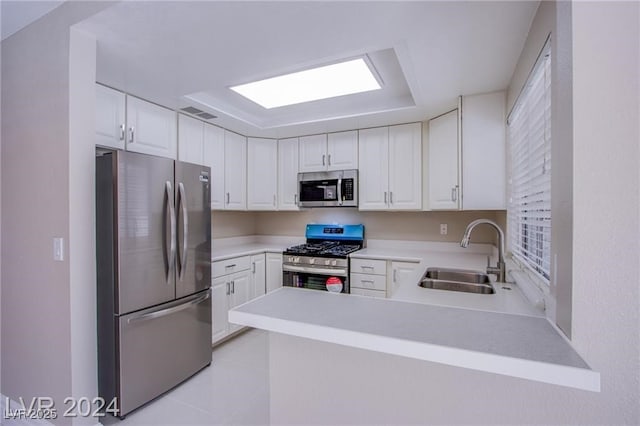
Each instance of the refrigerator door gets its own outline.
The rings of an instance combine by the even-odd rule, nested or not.
[[[117,198],[117,239],[118,243],[117,260],[119,266],[116,281],[116,314],[124,314],[175,299],[175,261],[177,246],[175,236],[177,229],[175,214],[174,181],[174,160],[128,152],[118,151],[117,156],[116,194]]]
[[[176,161],[176,172],[175,189],[177,228],[176,296],[178,298],[195,293],[210,287],[211,283],[211,225],[209,167]]]
[[[195,295],[131,314],[119,318],[118,332],[119,358],[118,386],[120,417],[177,385],[211,363],[212,356],[211,345],[211,304],[210,289]]]

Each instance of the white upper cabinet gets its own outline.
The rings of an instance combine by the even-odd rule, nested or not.
[[[358,168],[358,131],[345,131],[347,132],[329,133],[327,137],[327,170],[345,170]]]
[[[420,210],[422,206],[422,155],[421,122],[389,127],[389,207],[393,210]]]
[[[211,209],[224,209],[226,197],[225,196],[225,143],[224,130],[216,126],[205,124],[204,129],[203,154],[203,163],[210,168]]]
[[[204,143],[204,133],[205,123],[194,118],[186,116],[182,114],[178,114],[178,160],[195,164],[204,165],[203,151]]]
[[[254,138],[248,138],[247,143],[247,206],[248,210],[277,210],[277,186],[278,180],[276,163],[278,163],[277,141],[272,139]]]
[[[279,210],[298,210],[298,181],[297,176],[299,168],[299,143],[298,138],[290,138],[286,139],[282,139],[278,141],[278,194],[277,198]]]
[[[318,135],[304,136],[299,138],[299,172],[306,172],[325,171],[327,168],[327,156],[326,152],[327,146],[327,135],[325,134]]]
[[[177,151],[176,112],[131,96],[127,96],[127,121],[126,150],[176,159]]]
[[[225,130],[224,133],[224,179],[225,183],[224,204],[224,208],[228,210],[247,210],[247,204],[247,138],[238,134]]]
[[[299,172],[311,172],[333,170],[358,169],[358,131],[347,131],[320,135],[304,136],[299,138]]]
[[[427,169],[429,189],[429,203],[428,208],[432,210],[459,210],[459,120],[458,109],[457,109],[429,121],[428,152],[428,162]]]
[[[388,127],[381,127],[377,128],[365,129],[359,131],[359,143],[358,148],[360,164],[359,165],[359,210],[386,210],[388,207],[388,190],[389,192],[388,179],[389,160],[388,151],[388,139],[389,131]]]
[[[477,210],[506,209],[506,133],[505,118],[506,98],[505,91],[462,97],[462,177],[463,183],[462,210]]]
[[[358,147],[359,161],[359,210],[418,210],[422,208],[421,126],[420,122],[403,125],[360,130]]]
[[[95,110],[96,114],[95,121],[95,144],[101,146],[117,149],[125,149],[126,118],[125,113],[125,103],[126,95],[123,93],[98,84],[96,84],[96,99]]]

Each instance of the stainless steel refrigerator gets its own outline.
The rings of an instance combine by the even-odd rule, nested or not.
[[[177,385],[211,363],[211,225],[209,180],[210,168],[132,152],[115,151],[96,156],[97,286],[99,394],[109,403],[116,397],[120,418]]]

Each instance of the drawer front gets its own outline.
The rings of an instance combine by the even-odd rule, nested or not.
[[[356,259],[351,259],[351,271],[355,273],[369,274],[382,275],[386,275],[386,260],[380,260],[360,259],[354,258]]]
[[[355,288],[375,290],[386,291],[386,276],[379,275],[352,273],[351,275],[350,284],[351,288]]]
[[[351,288],[351,294],[379,298],[384,298],[387,296],[386,295],[385,291],[373,290],[357,288]]]
[[[241,257],[233,258],[221,261],[213,262],[212,270],[212,274],[213,278],[215,278],[237,272],[250,269],[251,261],[249,256],[243,256]]]

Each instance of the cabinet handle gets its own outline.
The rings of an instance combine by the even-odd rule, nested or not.
[[[386,204],[388,203],[387,198],[388,200],[387,193],[385,190],[384,195],[384,203]]]
[[[135,130],[133,126],[132,125],[129,129],[129,143],[134,143],[134,130]]]
[[[230,295],[230,284],[228,281],[226,284],[226,295]]]
[[[323,154],[322,157],[322,165],[325,166],[325,159],[326,155]]]
[[[273,197],[273,206],[275,207],[277,205],[277,201],[276,194],[274,194]]]
[[[294,204],[297,205],[298,205],[297,194],[294,194]]]
[[[374,267],[372,266],[365,265],[361,265],[362,270],[363,269],[374,270]]]
[[[331,164],[331,154],[329,154],[327,158],[328,165],[330,166]]]
[[[226,204],[229,204],[230,202],[230,194],[228,191],[226,194]]]
[[[120,133],[119,140],[124,140],[125,138],[125,125],[124,123],[119,126]]]
[[[389,204],[393,204],[393,192],[390,191],[389,194]]]
[[[457,200],[458,184],[451,189],[451,201],[456,202]]]
[[[230,265],[226,265],[225,268],[233,268],[237,265],[235,264],[228,264]]]
[[[256,272],[256,263],[254,262],[252,262],[252,273],[255,274]]]
[[[362,283],[369,283],[373,285],[374,283],[374,281],[372,280],[366,280],[362,279],[361,282]]]
[[[395,268],[393,271],[393,283],[396,283],[397,281],[397,271]]]
[[[235,281],[231,281],[231,293],[234,294],[235,294]]]

